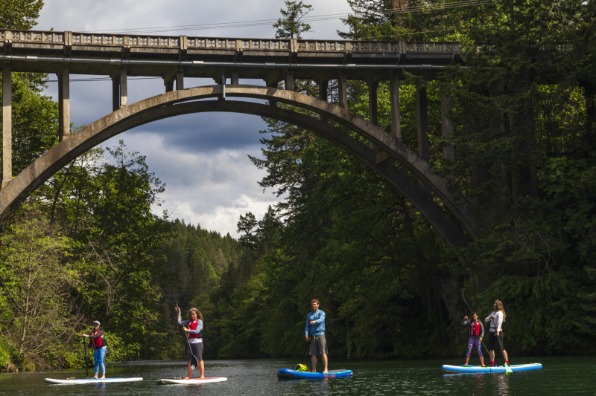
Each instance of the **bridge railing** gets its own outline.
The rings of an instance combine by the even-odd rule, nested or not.
[[[0,41],[6,46],[12,46],[16,44],[37,45],[44,47],[64,46],[69,47],[76,46],[95,47],[99,50],[103,49],[114,49],[118,47],[130,49],[199,50],[206,50],[286,52],[365,53],[400,54],[438,54],[459,54],[459,43],[433,42],[387,42],[365,41],[331,40],[273,39],[229,38],[182,36],[164,36],[102,33],[90,33],[23,30],[0,30]]]

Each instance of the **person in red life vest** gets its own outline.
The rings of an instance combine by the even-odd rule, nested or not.
[[[107,349],[107,342],[104,336],[104,331],[100,329],[100,322],[96,320],[93,323],[94,327],[93,331],[89,334],[82,334],[82,336],[90,339],[90,346],[93,346],[94,350],[94,378],[97,379],[99,374],[99,368],[101,367],[102,376],[99,378],[105,379],[106,370],[104,361]]]
[[[479,321],[478,316],[475,311],[472,315],[472,320],[470,321],[467,316],[464,316],[462,325],[467,326],[469,331],[469,335],[467,347],[466,359],[464,365],[468,365],[472,350],[475,346],[480,360],[481,366],[485,367],[484,359],[481,346],[484,335],[484,327],[481,321]]]
[[[202,355],[204,346],[203,343],[203,317],[200,311],[196,308],[192,308],[188,311],[189,315],[189,319],[183,321],[181,317],[181,311],[178,306],[175,307],[178,317],[177,324],[183,327],[187,340],[186,348],[187,360],[188,360],[187,364],[188,376],[184,379],[192,379],[192,367],[197,367],[199,371],[199,378],[205,378],[204,371],[204,363]]]

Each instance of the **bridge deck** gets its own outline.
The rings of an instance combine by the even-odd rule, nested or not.
[[[375,42],[331,40],[261,39],[173,36],[157,36],[68,32],[0,30],[0,59],[10,62],[12,71],[58,73],[67,65],[71,74],[113,75],[125,66],[129,76],[166,76],[183,69],[185,77],[212,77],[235,72],[241,78],[280,79],[289,72],[297,79],[335,79],[340,70],[349,79],[367,79],[373,76],[386,80],[394,70],[406,69],[420,73],[433,73],[447,65],[460,62],[458,43],[431,43]]]

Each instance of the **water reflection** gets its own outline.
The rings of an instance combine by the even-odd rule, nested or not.
[[[206,361],[206,369],[209,376],[226,376],[229,381],[197,386],[175,385],[158,385],[157,380],[161,378],[172,378],[185,372],[184,362],[138,362],[134,365],[112,366],[108,372],[115,376],[144,377],[143,381],[132,383],[97,383],[86,385],[46,385],[44,378],[84,377],[85,372],[70,370],[12,375],[0,374],[0,395],[38,395],[77,396],[86,394],[136,396],[189,395],[211,396],[262,395],[266,396],[281,395],[376,395],[477,395],[482,396],[495,395],[522,395],[527,396],[551,394],[561,395],[568,394],[595,395],[596,383],[596,358],[592,357],[576,358],[546,358],[540,359],[544,366],[542,370],[524,372],[484,374],[445,374],[441,369],[442,362],[429,360],[421,361],[350,362],[338,363],[336,367],[352,368],[354,374],[353,378],[312,381],[306,380],[280,381],[275,374],[282,367],[293,367],[295,362],[279,360],[221,361]]]
[[[98,395],[102,395],[106,394],[106,383],[97,383],[95,384],[94,385],[94,394]]]
[[[511,394],[510,389],[510,374],[502,373],[481,373],[477,374],[463,373],[451,373],[449,374],[444,374],[443,377],[447,387],[460,389],[464,386],[469,388],[470,394],[474,395],[493,394],[502,395],[506,396]]]
[[[491,378],[492,379],[494,384],[493,386],[498,390],[498,394],[501,395],[508,395],[510,394],[509,389],[509,383],[510,375],[508,374],[498,374],[496,375],[492,375]]]

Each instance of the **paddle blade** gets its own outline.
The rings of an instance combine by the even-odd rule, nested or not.
[[[504,364],[506,372],[507,373],[511,373],[513,372],[509,365],[506,363]]]

